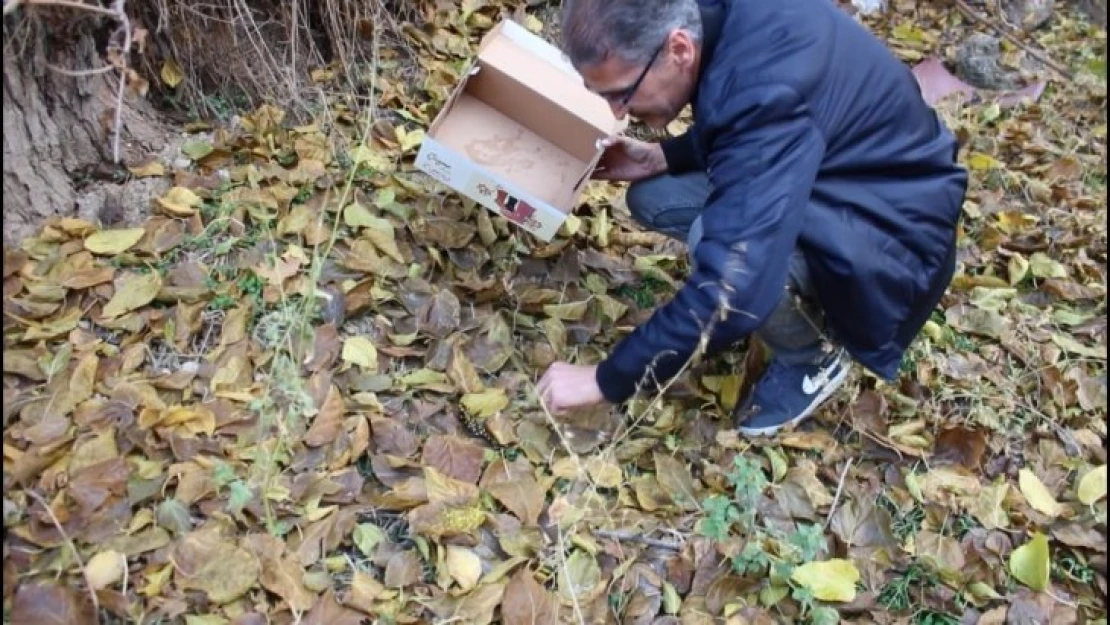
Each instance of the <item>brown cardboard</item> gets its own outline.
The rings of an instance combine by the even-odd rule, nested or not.
[[[549,241],[575,206],[602,152],[600,140],[621,130],[624,124],[614,118],[606,101],[585,89],[582,80],[556,48],[515,23],[505,20],[483,38],[475,60],[429,128],[417,158],[416,166],[441,182],[544,239]]]

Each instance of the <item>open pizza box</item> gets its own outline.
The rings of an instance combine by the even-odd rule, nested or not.
[[[575,206],[602,154],[601,140],[623,129],[624,123],[615,119],[606,101],[586,89],[580,76],[557,48],[509,19],[495,26],[482,40],[476,57],[424,136],[416,161],[416,167],[455,191],[549,242]]]

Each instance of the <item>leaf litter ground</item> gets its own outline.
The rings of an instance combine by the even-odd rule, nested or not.
[[[758,344],[696,364],[662,397],[638,398],[623,414],[595,411],[555,421],[536,404],[531,384],[555,358],[592,361],[668,295],[685,271],[682,247],[631,226],[617,186],[593,185],[583,210],[551,244],[538,244],[484,211],[430,186],[410,165],[420,137],[497,7],[465,4],[429,15],[441,29],[409,32],[423,71],[419,85],[390,82],[397,61],[383,51],[377,87],[385,112],[372,122],[336,103],[311,125],[293,126],[271,105],[244,116],[240,126],[186,145],[191,167],[169,172],[156,161],[132,168],[135,176],[170,176],[174,185],[140,227],[106,231],[76,219],[53,219],[19,249],[5,249],[4,454],[5,620],[13,623],[182,622],[192,625],[280,623],[559,622],[681,623],[812,622],[907,623],[1106,622],[1106,369],[1105,36],[1062,11],[1037,39],[1076,75],[1050,81],[1036,104],[944,101],[938,107],[964,140],[961,159],[972,171],[958,274],[947,297],[907,356],[899,383],[887,386],[859,372],[812,424],[766,441],[742,442],[725,417],[763,362]],[[869,23],[909,64],[948,50],[969,24],[933,8],[898,7]],[[1004,50],[1003,62],[1020,68],[1023,54]]]

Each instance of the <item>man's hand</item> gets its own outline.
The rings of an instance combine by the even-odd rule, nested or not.
[[[616,136],[603,141],[606,149],[592,175],[593,179],[620,181],[634,181],[667,172],[667,164],[660,144],[645,142],[630,137]]]
[[[537,387],[539,397],[548,410],[555,415],[562,415],[569,410],[588,407],[601,403],[604,399],[595,377],[597,366],[574,365],[563,362],[556,362],[551,365],[541,379]]]

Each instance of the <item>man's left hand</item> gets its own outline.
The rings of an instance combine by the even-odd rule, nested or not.
[[[538,383],[537,390],[540,399],[552,414],[561,415],[570,410],[593,406],[605,400],[596,381],[596,366],[573,365],[565,362],[556,362],[551,365]]]

